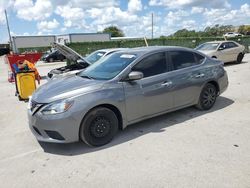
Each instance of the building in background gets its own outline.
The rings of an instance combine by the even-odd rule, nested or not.
[[[13,49],[14,53],[18,53],[20,51],[17,49],[22,48],[28,48],[45,47],[50,46],[50,44],[56,41],[56,36],[54,35],[41,35],[37,36],[13,36],[12,39]]]
[[[18,53],[19,52],[18,48],[27,48],[46,47],[51,46],[51,43],[56,42],[63,44],[75,42],[91,42],[106,41],[110,41],[111,36],[107,33],[70,33],[72,34],[58,35],[48,35],[28,36],[13,36],[12,39],[13,45],[13,49],[14,53]]]

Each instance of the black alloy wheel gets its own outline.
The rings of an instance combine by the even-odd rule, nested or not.
[[[198,108],[202,110],[208,110],[212,108],[216,100],[217,96],[217,90],[215,86],[213,84],[209,83],[205,85],[200,95],[199,102],[197,105]]]

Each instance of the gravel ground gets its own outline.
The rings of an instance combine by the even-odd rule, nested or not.
[[[21,102],[14,96],[15,90],[14,84],[7,83],[7,66],[0,57],[0,83],[1,87],[0,98],[1,103],[0,108],[0,181],[2,187],[22,187],[26,188],[33,187],[96,187],[101,188],[120,187],[124,188],[133,187],[225,187],[233,187],[237,188],[250,187],[250,54],[246,54],[242,64],[229,64],[225,66],[228,73],[230,84],[227,91],[219,97],[214,107],[209,111],[199,111],[192,107],[141,122],[131,126],[120,132],[110,144],[99,148],[91,148],[82,143],[64,144],[52,144],[38,143],[35,138],[30,132],[27,121],[26,109],[27,103]],[[43,77],[51,69],[62,65],[64,63],[45,64],[39,63],[38,68]],[[47,82],[43,79],[42,83]]]

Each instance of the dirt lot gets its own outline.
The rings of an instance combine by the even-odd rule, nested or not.
[[[1,88],[0,97],[0,177],[1,187],[99,187],[122,187],[126,188],[131,187],[233,187],[250,187],[250,53],[244,57],[243,64],[232,64],[226,65],[230,84],[228,90],[219,97],[214,107],[208,112],[199,111],[192,107],[151,119],[134,125],[119,133],[111,143],[103,147],[97,148],[91,148],[82,143],[66,144],[66,145],[38,143],[30,131],[27,122],[26,109],[27,103],[21,102],[14,96],[14,85],[7,82],[7,67],[0,58],[0,84]],[[44,76],[51,69],[62,64],[58,63],[52,65],[40,64],[38,68]]]

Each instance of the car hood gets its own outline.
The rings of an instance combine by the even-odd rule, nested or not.
[[[87,61],[85,60],[87,59],[85,59],[78,53],[72,49],[65,45],[54,42],[52,45],[52,47],[56,48],[59,52],[60,50],[60,53],[64,55],[67,59],[71,61],[76,62],[80,60],[80,61],[85,62],[89,64],[91,64]]]
[[[32,96],[32,100],[33,100],[39,103],[49,103],[54,101],[71,97],[79,95],[100,89],[101,89],[104,83],[104,81],[88,79],[87,78],[83,78],[79,76],[73,75],[74,76],[69,76],[53,80],[41,86],[36,90]]]
[[[215,50],[197,50],[200,52],[204,54],[209,56],[210,55],[215,53]]]

